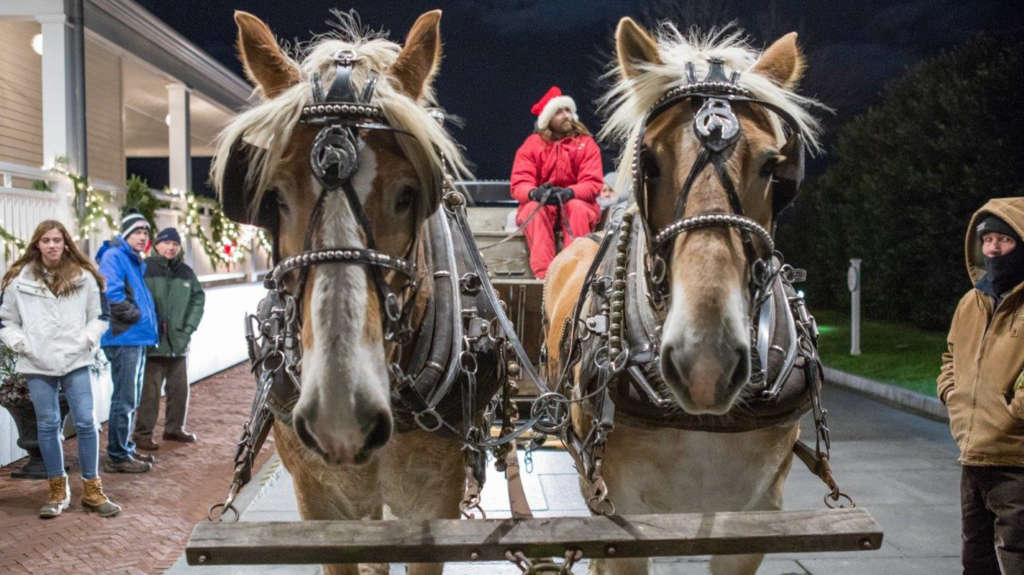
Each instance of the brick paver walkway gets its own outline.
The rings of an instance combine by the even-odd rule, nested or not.
[[[250,407],[254,383],[245,363],[203,380],[192,386],[188,425],[200,438],[196,444],[161,442],[156,464],[151,472],[138,475],[101,473],[106,494],[125,509],[119,516],[106,519],[84,512],[80,504],[81,484],[77,461],[77,442],[73,438],[65,443],[66,462],[71,465],[72,505],[59,518],[40,520],[36,514],[46,495],[46,483],[42,481],[10,479],[10,472],[25,462],[19,461],[0,469],[0,573],[13,575],[25,573],[126,574],[162,573],[171,566],[180,554],[195,523],[205,518],[209,506],[223,499],[230,481],[235,444]],[[268,458],[273,449],[272,435],[262,450],[256,469]],[[106,444],[105,424],[100,441],[102,459]],[[158,427],[154,436],[159,440],[162,428]]]

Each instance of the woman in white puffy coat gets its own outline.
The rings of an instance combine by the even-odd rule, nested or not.
[[[63,389],[75,423],[83,485],[82,506],[105,517],[116,515],[121,509],[104,495],[98,472],[98,435],[94,412],[89,368],[107,326],[102,277],[73,241],[64,226],[56,220],[46,220],[38,225],[25,252],[9,269],[3,278],[0,308],[0,340],[17,354],[16,370],[25,376],[36,415],[39,444],[49,479],[49,497],[40,510],[40,518],[57,517],[70,503],[70,489],[65,471],[60,431],[59,393]]]

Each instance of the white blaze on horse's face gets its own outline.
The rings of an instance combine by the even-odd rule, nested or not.
[[[303,307],[310,311],[304,318],[302,392],[293,413],[295,429],[305,443],[323,456],[328,463],[340,464],[365,461],[373,449],[384,444],[390,436],[392,424],[389,403],[389,387],[384,349],[381,339],[380,316],[374,287],[365,267],[335,263],[319,265],[311,271]],[[316,231],[317,247],[345,246],[366,247],[344,193],[336,191],[327,194],[324,201],[322,223]],[[372,193],[377,171],[375,155],[369,147],[361,145],[358,168],[352,179],[353,188],[363,202]]]
[[[742,245],[740,231],[726,226],[691,230],[676,237],[667,256],[670,303],[662,332],[660,353],[662,376],[681,407],[689,413],[723,414],[730,410],[750,376],[750,265]],[[647,211],[650,228],[656,231],[671,223],[685,182],[702,146],[692,128],[695,107],[684,102],[675,105],[652,121],[644,137],[648,153],[642,160],[648,174]],[[779,159],[779,143],[768,115],[756,107],[744,104],[733,104],[733,109],[742,126],[742,136],[729,155],[726,168],[740,198],[745,215],[769,228],[771,216],[771,196],[766,193],[771,165]],[[656,41],[630,19],[619,25],[616,38],[620,68],[628,81],[643,75],[665,73],[650,70],[663,64]],[[764,75],[781,85],[797,81],[801,66],[794,35],[788,35],[769,48],[748,73]],[[710,212],[733,213],[726,190],[710,165],[694,179],[686,201],[684,218]]]
[[[295,431],[303,444],[331,465],[361,464],[388,441],[392,432],[387,351],[377,286],[366,266],[323,261],[309,268],[304,293],[295,295],[302,300],[301,394],[292,413]],[[358,166],[350,182],[366,215],[378,250],[395,257],[412,260],[417,255],[408,253],[426,215],[437,206],[437,199],[425,195],[436,191],[424,187],[419,173],[392,131],[370,129],[358,131]],[[366,238],[342,189],[324,192],[322,212],[315,229],[309,229],[314,203],[323,191],[310,170],[309,158],[316,127],[297,125],[270,179],[281,203],[278,245],[282,258],[301,253],[308,233],[314,249],[367,247]],[[393,105],[414,107],[428,89],[440,60],[440,11],[431,11],[418,18],[396,58],[387,49],[362,56],[355,66],[368,65],[395,91],[388,95],[376,92],[382,98],[392,98]],[[282,52],[266,25],[251,15],[236,12],[240,52],[247,73],[267,99],[276,98],[300,81],[299,69]],[[335,62],[332,55],[342,48],[357,48],[320,43],[301,66],[321,70]],[[400,280],[381,269],[385,281],[402,298]],[[294,271],[288,285],[292,294],[299,285]],[[423,121],[434,123],[423,112]]]

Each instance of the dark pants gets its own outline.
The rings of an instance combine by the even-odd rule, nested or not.
[[[159,357],[149,356],[146,363],[142,397],[138,411],[138,420],[136,426],[136,434],[141,437],[148,437],[152,435],[158,416],[161,391],[166,379],[166,400],[164,433],[175,433],[184,431],[188,408],[189,392],[185,357]]]
[[[1024,574],[1024,467],[963,466],[961,485],[962,519],[962,562],[964,575],[1015,575]]]
[[[141,392],[143,374],[146,358],[146,348],[142,346],[111,346],[102,348],[111,365],[111,374],[113,386],[110,411],[107,454],[113,462],[125,462],[135,454],[136,446],[131,438],[134,427],[136,412]]]

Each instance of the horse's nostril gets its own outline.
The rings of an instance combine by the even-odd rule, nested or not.
[[[378,416],[373,428],[367,436],[364,446],[364,450],[372,450],[383,446],[390,438],[392,426],[391,419],[388,414],[382,412]]]
[[[666,345],[663,349],[661,356],[661,362],[662,376],[667,382],[678,383],[682,381],[682,375],[679,366],[680,362],[676,355],[676,348],[672,345]]]
[[[305,418],[298,414],[293,414],[293,426],[299,439],[306,447],[315,452],[322,455],[325,453],[310,430]]]
[[[736,363],[733,369],[730,381],[734,386],[745,385],[749,379],[750,371],[749,350],[741,347],[735,350],[737,355]]]

